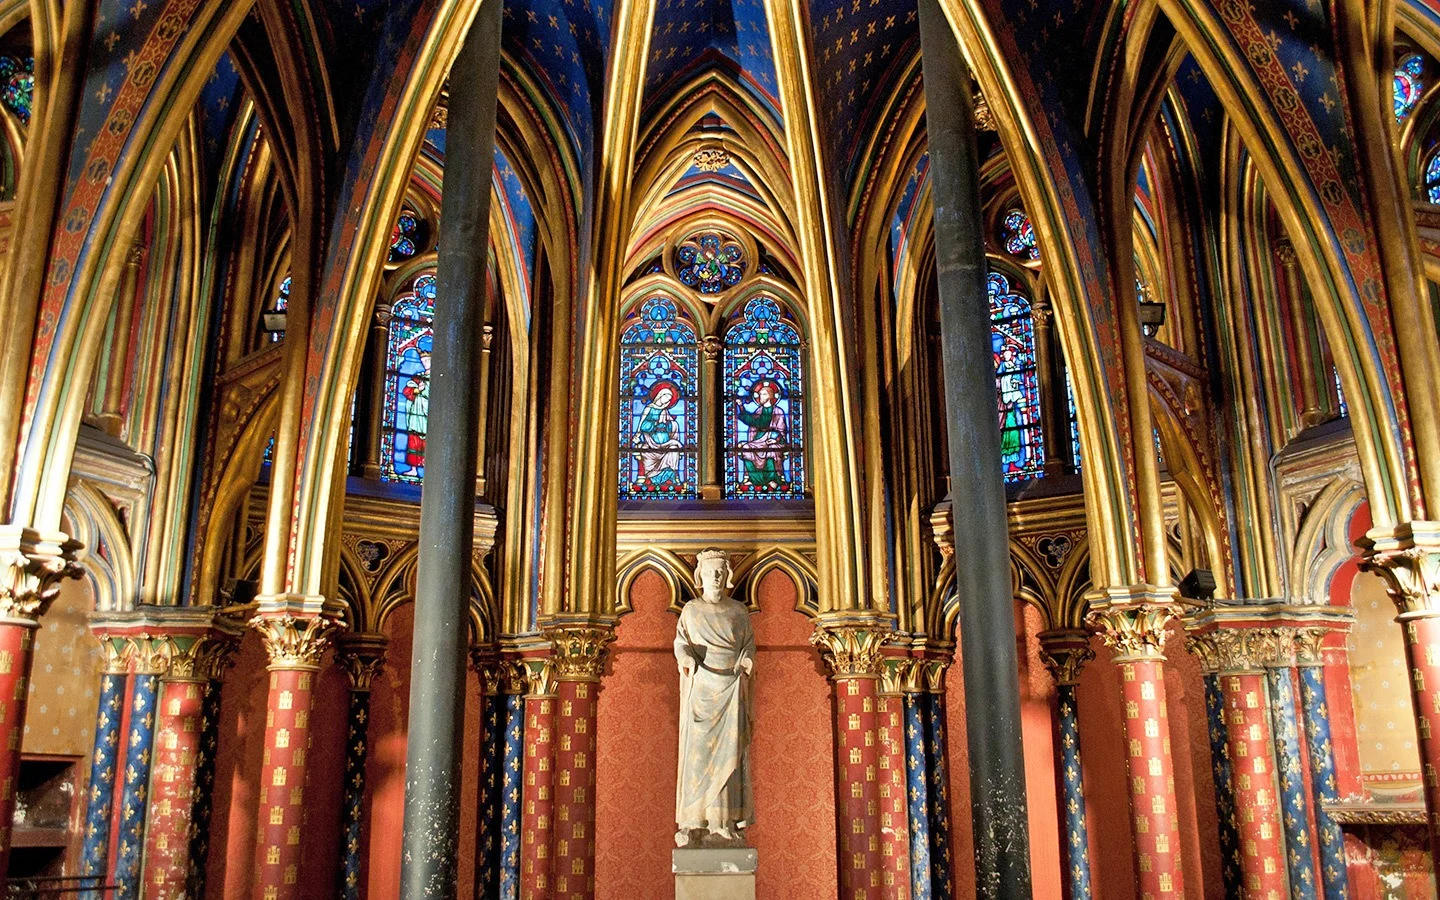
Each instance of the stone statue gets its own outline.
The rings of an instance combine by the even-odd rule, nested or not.
[[[679,765],[676,796],[677,846],[744,846],[742,831],[755,820],[748,753],[751,734],[751,680],[756,650],[748,608],[728,595],[733,573],[725,552],[710,548],[699,553],[694,575],[701,597],[687,603],[680,616],[674,647],[680,673]]]

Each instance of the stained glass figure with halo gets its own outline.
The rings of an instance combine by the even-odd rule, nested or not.
[[[728,498],[800,498],[805,494],[804,403],[800,334],[787,312],[771,297],[758,296],[750,300],[725,334],[724,367],[725,491]]]
[[[744,250],[738,243],[715,232],[707,232],[685,242],[676,250],[677,274],[681,282],[704,293],[718,293],[739,283],[743,275],[745,267]]]
[[[381,477],[385,480],[418,483],[423,480],[426,439],[428,428],[428,400],[433,333],[432,328],[436,290],[436,276],[429,272],[415,277],[410,290],[398,296],[392,306],[388,337],[384,419],[382,428]]]
[[[1035,354],[1033,320],[1030,303],[1023,295],[1012,291],[1004,275],[992,271],[987,280],[991,317],[992,341],[1001,430],[1002,469],[1006,481],[1016,481],[1039,476],[1044,466],[1044,448],[1040,417],[1040,395]]]
[[[696,399],[698,391],[698,350],[695,330],[672,298],[654,295],[630,313],[621,335],[620,495],[622,499],[675,499],[696,497],[698,492]]]

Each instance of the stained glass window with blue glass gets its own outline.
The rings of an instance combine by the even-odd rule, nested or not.
[[[743,249],[739,243],[717,232],[706,232],[685,241],[676,249],[677,275],[681,282],[706,294],[719,293],[739,283],[746,267]]]
[[[419,224],[417,219],[414,215],[407,212],[400,215],[392,231],[389,249],[389,262],[398,263],[415,256],[417,249],[417,243]]]
[[[1025,260],[1038,260],[1040,256],[1032,221],[1028,215],[1019,209],[1011,209],[1005,216],[1002,222],[1001,233],[1002,244],[1007,252],[1016,257]]]
[[[288,304],[291,288],[291,277],[287,274],[280,282],[273,302],[271,311],[277,313],[285,313],[288,309]],[[269,341],[273,343],[283,339],[285,332],[281,330],[269,332]]]
[[[1044,449],[1040,415],[1041,404],[1035,352],[1033,322],[1030,302],[1023,295],[1013,292],[1007,279],[1001,274],[991,272],[988,277],[993,349],[1001,429],[1002,468],[1006,481],[1016,481],[1039,476],[1044,464]]]
[[[437,280],[432,272],[416,276],[408,290],[397,297],[392,306],[388,331],[384,413],[382,432],[381,477],[389,481],[419,482],[423,479],[427,428],[430,361],[433,340],[432,327]]]
[[[791,314],[770,297],[759,296],[749,300],[725,333],[723,380],[724,474],[727,498],[799,498],[805,494],[804,401],[800,334]]]
[[[1403,123],[1417,105],[1424,91],[1423,70],[1423,60],[1418,54],[1411,54],[1402,59],[1394,71],[1393,80],[1393,98],[1394,114],[1397,121]]]
[[[1066,389],[1068,416],[1068,424],[1071,446],[1073,469],[1074,473],[1079,473],[1081,469],[1080,439],[1077,414],[1072,382],[1067,371],[1065,381]]]
[[[620,494],[623,499],[667,499],[694,498],[698,493],[697,442],[698,351],[696,333],[687,315],[670,296],[654,296],[633,308],[622,326],[621,349]]]
[[[34,59],[6,55],[0,57],[0,101],[23,123],[28,124],[32,115],[34,84]]]
[[[1425,174],[1425,183],[1428,202],[1434,204],[1440,204],[1440,151],[1431,156],[1427,164]]]

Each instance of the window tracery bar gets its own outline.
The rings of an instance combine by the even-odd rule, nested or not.
[[[724,461],[726,497],[731,498],[800,498],[805,494],[804,423],[804,393],[800,335],[789,314],[772,298],[761,295],[750,300],[725,334],[723,390],[725,447]]]
[[[436,278],[432,271],[417,276],[408,292],[401,294],[392,305],[387,341],[384,418],[382,431],[381,476],[384,480],[418,483],[423,480],[429,397],[430,357],[433,340],[432,324],[436,291]]]
[[[697,445],[698,350],[695,330],[672,298],[658,295],[648,299],[632,312],[621,335],[620,495],[622,499],[678,499],[698,496]]]
[[[1005,481],[1010,482],[1036,477],[1043,470],[1045,451],[1040,416],[1040,395],[1036,361],[1034,329],[1029,299],[1011,290],[1008,280],[1001,274],[992,272],[988,277],[994,361],[1000,415],[1002,464]]]

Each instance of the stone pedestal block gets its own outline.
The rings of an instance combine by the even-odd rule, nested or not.
[[[673,850],[672,867],[676,881],[675,900],[755,900],[755,876],[758,866],[758,851],[750,848],[698,848]]]

